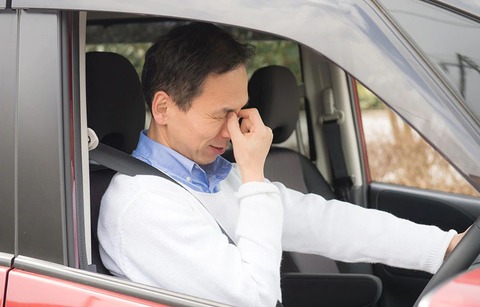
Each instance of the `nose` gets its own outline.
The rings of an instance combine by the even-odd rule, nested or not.
[[[221,130],[219,134],[222,138],[229,139],[230,139],[230,135],[227,125],[228,120],[225,120],[225,121],[222,126]]]

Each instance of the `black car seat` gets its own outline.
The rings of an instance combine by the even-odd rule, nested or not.
[[[120,55],[108,52],[88,52],[86,56],[86,86],[87,108],[88,127],[94,130],[100,142],[129,154],[134,150],[138,141],[139,135],[145,124],[145,105],[140,81],[138,75],[133,66],[127,59]],[[116,171],[94,164],[90,164],[90,195],[91,217],[92,249],[92,261],[99,273],[109,274],[108,270],[104,267],[100,259],[97,232],[97,227],[100,204],[101,199],[113,176]]]
[[[261,68],[255,71],[248,83],[249,102],[248,107],[257,108],[265,124],[273,130],[273,144],[270,150],[265,163],[265,175],[269,180],[282,182],[286,186],[304,193],[314,193],[322,196],[327,199],[334,199],[334,193],[331,187],[319,171],[315,164],[306,157],[293,149],[276,146],[289,138],[295,130],[299,116],[300,102],[300,88],[293,73],[286,67],[274,65]],[[285,253],[282,268],[283,272],[296,271],[314,273],[333,273],[338,272],[336,265],[332,260],[319,256],[294,253]]]
[[[288,68],[281,66],[266,66],[255,71],[248,83],[249,101],[248,107],[257,108],[265,124],[273,130],[273,143],[265,161],[265,175],[269,180],[282,182],[285,186],[306,193],[314,193],[322,196],[326,199],[334,199],[335,195],[330,185],[324,178],[314,163],[297,151],[276,145],[286,141],[294,131],[299,117],[300,99],[300,89],[295,77]],[[380,279],[372,275],[362,274],[338,274],[338,268],[333,260],[321,256],[284,252],[282,263],[282,292],[284,306],[374,306],[380,296],[382,287]]]
[[[287,67],[273,65],[261,68],[254,72],[248,83],[249,107],[257,108],[265,124],[273,130],[273,145],[267,158],[265,171],[269,179],[282,182],[288,187],[307,193],[316,193],[328,199],[334,198],[333,190],[312,161],[294,150],[275,146],[287,140],[294,131],[299,117],[300,101],[300,90],[295,77]]]

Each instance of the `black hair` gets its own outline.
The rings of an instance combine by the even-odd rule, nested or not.
[[[231,71],[248,62],[254,55],[254,49],[251,45],[241,43],[227,32],[216,25],[196,22],[174,28],[159,38],[157,42],[149,48],[146,54],[142,75],[143,92],[148,106],[150,110],[155,93],[159,91],[165,91],[174,101],[181,110],[186,111],[190,108],[193,100],[201,94],[205,79],[211,74],[219,75]]]

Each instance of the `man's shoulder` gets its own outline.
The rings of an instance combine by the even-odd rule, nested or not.
[[[118,172],[112,179],[102,199],[102,206],[104,202],[113,202],[117,203],[119,202],[126,203],[136,198],[143,197],[149,198],[156,197],[168,198],[180,200],[183,195],[187,195],[190,193],[178,184],[161,177],[152,175],[143,175],[129,176]]]
[[[142,216],[147,219],[146,215],[169,214],[183,212],[191,212],[193,207],[198,207],[198,200],[188,191],[180,185],[158,176],[144,175],[130,176],[122,174],[115,174],[101,201],[100,216],[106,217],[110,220],[122,221],[127,216]]]

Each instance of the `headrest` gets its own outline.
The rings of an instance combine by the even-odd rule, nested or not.
[[[138,75],[133,66],[127,59],[120,55],[108,52],[90,52],[86,54],[86,86],[88,126],[95,131],[101,143],[103,143],[130,154],[136,147],[140,131],[144,129],[145,121],[145,105],[140,81]]]
[[[249,80],[248,88],[249,98],[249,107],[257,108],[266,126],[270,127],[273,132],[273,143],[280,143],[288,139],[295,129],[299,114],[300,98],[299,88],[295,76],[288,68],[280,66],[268,66],[256,70]]]

